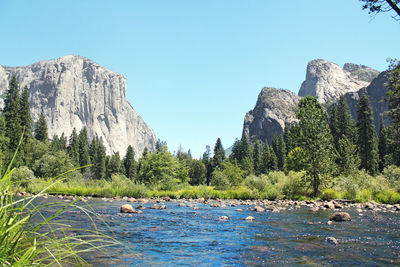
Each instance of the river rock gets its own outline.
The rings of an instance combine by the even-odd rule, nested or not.
[[[140,205],[136,208],[140,210],[144,210],[147,208],[141,205]]]
[[[312,212],[318,212],[319,210],[319,208],[317,207],[312,207],[308,210]]]
[[[219,219],[221,221],[225,221],[229,219],[229,217],[227,216],[220,216]]]
[[[265,210],[263,207],[259,206],[255,206],[253,209],[253,211],[260,212],[264,212]]]
[[[120,212],[123,213],[135,213],[135,209],[129,204],[123,204],[120,209]]]
[[[345,212],[337,212],[333,214],[330,218],[331,221],[351,221],[351,217],[350,217],[349,213]]]
[[[336,238],[332,237],[326,237],[325,240],[327,243],[337,246],[338,244],[338,242]]]
[[[371,210],[372,210],[376,207],[371,203],[365,203],[364,208],[364,209]]]
[[[327,202],[329,203],[325,203],[324,207],[328,209],[333,209],[331,210],[335,209],[335,204],[332,202]]]
[[[245,218],[245,220],[249,221],[253,221],[256,219],[252,216],[249,216]]]
[[[179,203],[178,206],[182,207],[186,207],[186,204],[182,203]]]
[[[238,208],[240,209],[236,209],[236,211],[241,212],[244,210],[242,209]]]
[[[131,197],[132,198],[128,198],[127,201],[130,202],[137,202],[137,200],[135,198]]]

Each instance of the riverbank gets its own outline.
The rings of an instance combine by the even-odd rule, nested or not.
[[[258,200],[222,199],[188,198],[183,198],[175,199],[168,196],[164,197],[146,198],[137,198],[125,196],[123,197],[99,197],[85,196],[81,197],[69,195],[55,194],[48,194],[46,193],[34,196],[42,198],[55,198],[66,202],[77,201],[81,201],[85,202],[93,200],[101,200],[105,202],[117,202],[135,204],[142,206],[142,204],[155,204],[148,208],[159,209],[160,205],[156,204],[165,204],[169,202],[179,203],[180,206],[194,208],[196,204],[204,204],[214,208],[218,208],[242,206],[248,206],[248,209],[258,212],[270,211],[271,212],[278,212],[286,210],[294,210],[304,207],[309,208],[309,211],[313,212],[317,212],[321,210],[326,210],[339,211],[348,208],[356,208],[358,212],[368,210],[376,212],[400,212],[400,204],[388,204],[372,201],[361,203],[355,202],[354,200],[336,199],[327,201],[321,200],[303,200],[299,201],[289,200]],[[30,197],[35,195],[23,192],[21,193],[16,193],[17,196],[22,197]]]

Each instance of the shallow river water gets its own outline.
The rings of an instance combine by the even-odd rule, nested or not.
[[[109,226],[114,233],[114,237],[127,247],[107,248],[107,256],[97,253],[86,256],[92,266],[174,266],[178,265],[217,266],[236,266],[311,265],[318,266],[327,264],[341,266],[357,265],[366,266],[400,266],[400,213],[365,211],[357,212],[355,208],[344,208],[352,217],[352,222],[336,222],[331,225],[326,224],[333,211],[323,210],[314,213],[305,207],[275,213],[268,211],[258,213],[249,209],[253,206],[217,207],[196,203],[197,211],[191,207],[180,207],[177,202],[166,202],[167,209],[163,210],[149,209],[154,203],[140,203],[147,208],[142,214],[123,214],[119,212],[120,207],[125,201],[106,202],[101,200],[91,200],[90,204],[96,212]],[[63,214],[63,219],[72,220],[77,227],[84,228],[90,225],[87,217],[75,211],[70,211]],[[335,246],[325,241],[325,237],[336,237],[339,244]],[[230,218],[226,221],[219,221],[218,218],[224,215]],[[248,216],[256,217],[254,221],[243,220]],[[100,223],[99,227],[108,232],[107,228]],[[133,207],[137,207],[139,203],[130,203]],[[244,211],[236,211],[239,207]]]

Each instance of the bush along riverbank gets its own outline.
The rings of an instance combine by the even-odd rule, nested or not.
[[[248,175],[237,187],[225,188],[204,185],[194,186],[184,183],[178,183],[171,185],[166,189],[164,184],[157,184],[149,185],[136,183],[122,174],[113,174],[110,180],[103,179],[99,180],[68,178],[55,183],[44,179],[33,178],[16,184],[14,193],[23,193],[38,194],[46,187],[48,194],[57,195],[101,197],[111,198],[116,197],[151,198],[168,197],[174,199],[227,199],[250,200],[323,200],[346,199],[361,203],[372,201],[388,204],[400,204],[399,186],[400,172],[400,167],[391,166],[385,169],[381,175],[373,177],[363,171],[356,171],[350,176],[343,176],[336,179],[336,183],[329,183],[318,197],[314,197],[311,188],[304,185],[305,172],[290,172],[286,174],[280,171],[271,172],[266,175]]]

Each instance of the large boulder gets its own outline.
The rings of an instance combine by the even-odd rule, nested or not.
[[[128,204],[123,204],[120,209],[120,212],[123,213],[134,213],[136,212],[134,208],[133,209],[132,205]]]
[[[330,218],[331,221],[351,221],[351,217],[350,217],[349,213],[345,212],[337,212],[333,214]]]

